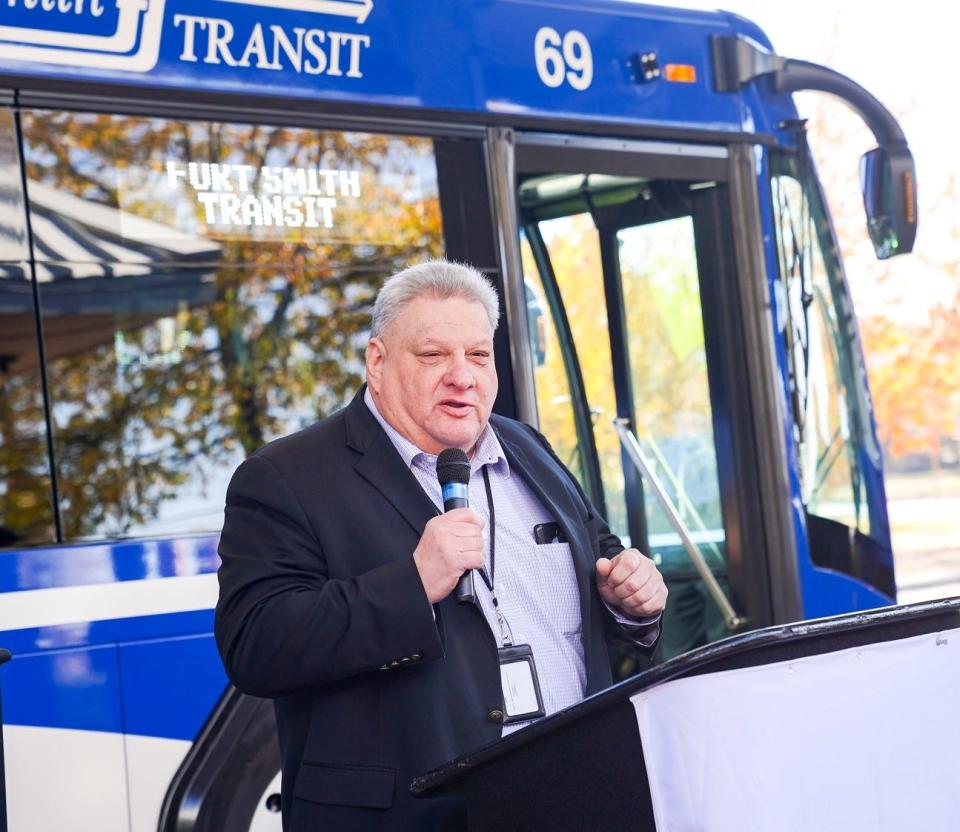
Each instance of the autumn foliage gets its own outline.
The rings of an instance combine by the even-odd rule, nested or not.
[[[943,441],[960,439],[960,180],[935,181],[924,177],[924,158],[917,159],[920,208],[919,231],[914,253],[881,262],[875,259],[867,235],[857,173],[859,156],[876,144],[860,119],[837,100],[823,95],[800,96],[802,111],[810,117],[810,140],[828,198],[856,307],[881,440],[890,458],[923,453],[936,463]],[[907,101],[893,108],[898,119],[907,124],[913,103]]]

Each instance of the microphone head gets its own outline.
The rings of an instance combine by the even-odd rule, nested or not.
[[[469,460],[465,452],[459,448],[446,448],[437,457],[436,469],[439,482],[441,486],[451,483],[469,484],[471,471]]]

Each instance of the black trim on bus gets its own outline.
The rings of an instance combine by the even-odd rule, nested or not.
[[[782,425],[758,418],[754,390],[744,358],[747,349],[740,283],[751,278],[750,274],[737,269],[732,242],[736,234],[734,217],[740,213],[730,184],[704,192],[694,213],[697,260],[703,270],[700,283],[705,343],[708,357],[707,370],[713,406],[713,425],[721,508],[725,527],[727,570],[736,608],[747,618],[751,629],[776,622],[770,598],[770,552],[764,532],[764,502],[757,470],[763,457],[755,431],[782,431]],[[767,511],[789,512],[789,499],[779,506],[766,506]],[[720,360],[710,360],[710,356],[720,356]],[[757,314],[770,314],[758,309]]]
[[[516,149],[517,166],[526,174],[549,173],[557,172],[603,174],[622,176],[646,176],[654,165],[659,178],[687,181],[700,181],[726,178],[727,160],[721,157],[698,156],[695,148],[684,154],[674,154],[653,152],[635,153],[628,149],[623,151],[596,152],[590,156],[591,169],[586,171],[584,163],[571,165],[569,148],[552,145],[518,143]],[[590,152],[586,149],[578,152]]]
[[[446,258],[467,263],[482,271],[494,285],[499,297],[501,310],[505,309],[505,286],[497,254],[496,232],[490,208],[492,199],[487,174],[484,140],[476,138],[436,137],[434,143]],[[494,334],[494,357],[499,385],[493,411],[515,419],[518,409],[515,385],[510,359],[510,345],[511,333],[502,318]]]
[[[725,220],[733,258],[728,269],[739,274],[739,281],[732,278],[715,301],[726,306],[726,330],[721,337],[730,338],[736,327],[742,380],[739,384],[735,373],[724,380],[733,389],[744,387],[741,400],[744,416],[734,437],[737,453],[746,463],[739,474],[757,500],[747,514],[743,532],[754,545],[762,546],[766,554],[761,574],[753,574],[754,564],[743,564],[744,577],[761,593],[771,617],[756,621],[757,625],[794,621],[804,617],[799,577],[796,530],[794,523],[785,431],[786,414],[782,406],[782,379],[775,353],[775,338],[763,237],[748,230],[763,228],[760,213],[755,157],[749,148],[731,147],[730,166],[730,201],[719,209]]]
[[[597,225],[604,288],[615,399],[618,419],[624,419],[632,431],[637,430],[633,377],[630,362],[627,317],[624,300],[617,228],[603,223],[595,212],[594,221]],[[644,552],[650,553],[649,534],[645,504],[643,480],[626,449],[621,445],[620,452],[626,498],[625,503],[627,525],[632,546]]]
[[[634,121],[607,121],[585,118],[528,116],[515,114],[406,108],[394,106],[321,101],[299,97],[283,97],[251,93],[209,92],[202,90],[120,84],[109,84],[70,79],[56,79],[0,73],[0,96],[13,88],[18,106],[51,109],[226,120],[241,118],[248,122],[284,125],[309,125],[320,123],[330,128],[388,132],[476,135],[477,130],[490,126],[505,126],[517,129],[577,134],[686,141],[727,145],[732,143],[779,145],[772,134],[659,125]]]
[[[0,832],[7,832],[7,816],[4,761],[3,726],[2,709],[2,703],[0,703]],[[11,659],[12,655],[9,650],[0,647],[0,665],[4,664]],[[2,690],[2,685],[0,685],[0,690]]]
[[[279,98],[244,97],[227,95],[210,98],[200,93],[191,92],[188,101],[181,96],[155,95],[169,90],[149,90],[149,95],[137,99],[111,94],[113,87],[92,84],[88,92],[68,93],[56,88],[51,92],[17,89],[13,90],[14,106],[26,109],[54,110],[210,121],[238,122],[276,126],[294,126],[424,136],[446,135],[476,137],[483,134],[483,125],[460,124],[449,120],[440,112],[434,121],[395,107],[395,114],[362,113],[356,108],[334,107],[330,109],[316,107],[316,102]]]
[[[889,548],[873,538],[841,522],[806,512],[806,520],[811,560],[815,566],[829,569],[849,575],[881,591],[892,600],[896,598],[896,585],[894,567],[884,560],[890,555]]]
[[[435,153],[438,175],[438,187],[447,257],[468,263],[489,274],[499,274],[499,267],[495,244],[496,235],[489,206],[490,192],[485,170],[485,158],[482,138],[460,138],[438,137],[434,142]]]

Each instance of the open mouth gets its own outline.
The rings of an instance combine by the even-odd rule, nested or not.
[[[447,412],[458,415],[467,413],[474,408],[472,404],[455,400],[448,399],[440,402],[440,407]]]

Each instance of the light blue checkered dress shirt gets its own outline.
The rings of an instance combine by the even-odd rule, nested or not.
[[[519,476],[513,475],[494,431],[488,424],[478,438],[472,459],[469,492],[470,507],[485,521],[486,572],[490,576],[489,543],[489,511],[481,469],[487,465],[496,516],[496,554],[494,586],[501,611],[509,624],[515,644],[529,644],[534,655],[546,716],[582,700],[586,682],[579,593],[569,543],[535,544],[533,526],[555,521]],[[442,512],[442,495],[436,472],[436,456],[424,452],[394,429],[380,414],[368,389],[364,394],[367,405],[431,501]],[[500,632],[489,589],[479,577],[475,582],[478,603],[499,645]],[[648,623],[614,615],[626,627],[636,627]],[[530,723],[525,722],[503,726],[504,735]]]

